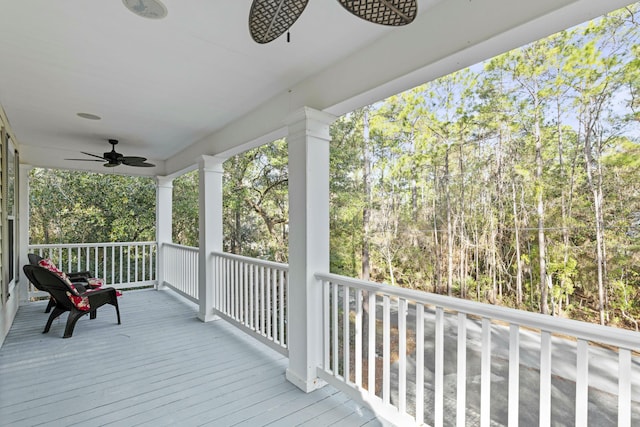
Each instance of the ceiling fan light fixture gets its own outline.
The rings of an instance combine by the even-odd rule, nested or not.
[[[286,32],[292,26],[302,13],[307,5],[308,0],[253,0],[249,17],[249,27],[252,38],[258,43],[263,44],[271,42]]]
[[[367,1],[357,0],[338,0],[340,4],[353,14],[365,20],[370,22],[388,26],[402,26],[411,23],[415,18],[417,14],[417,0],[371,0]]]
[[[141,17],[152,19],[161,19],[167,16],[168,11],[165,5],[160,0],[122,0],[123,3],[128,10]]]

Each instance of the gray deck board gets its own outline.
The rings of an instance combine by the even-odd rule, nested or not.
[[[117,325],[113,307],[101,307],[95,320],[84,317],[78,321],[72,339],[62,339],[66,315],[55,321],[48,335],[41,333],[48,315],[43,313],[46,301],[21,306],[15,321],[0,351],[0,426],[106,426],[197,426],[201,425],[224,426],[240,425],[249,426],[323,426],[336,425],[345,426],[380,425],[373,412],[329,386],[305,395],[283,377],[288,360],[222,320],[206,323],[196,320],[196,307],[168,291],[141,290],[128,292],[119,300],[123,324]]]

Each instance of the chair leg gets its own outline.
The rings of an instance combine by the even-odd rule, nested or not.
[[[47,322],[44,330],[43,333],[45,333],[49,332],[51,326],[53,321],[63,313],[67,310],[62,309],[57,306],[55,306]]]
[[[53,307],[55,307],[56,304],[54,299],[50,297],[48,303],[48,304],[45,310],[45,313],[49,313]]]
[[[79,318],[88,313],[77,310],[69,311],[69,315],[67,321],[63,338],[68,338],[72,336],[75,326],[75,325]]]
[[[111,297],[112,300],[110,304],[114,306],[116,310],[117,316],[118,324],[121,324],[121,320],[120,315],[118,301],[116,293],[114,291],[112,298]]]

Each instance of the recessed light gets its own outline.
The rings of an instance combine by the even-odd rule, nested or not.
[[[146,18],[155,19],[161,19],[167,16],[167,8],[158,0],[122,0],[124,5],[132,12],[139,16]]]
[[[85,119],[94,120],[101,120],[101,117],[93,114],[87,113],[77,113],[77,117],[78,116]]]

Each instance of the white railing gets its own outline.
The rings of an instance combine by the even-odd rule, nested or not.
[[[29,252],[37,254],[44,258],[49,258],[61,269],[68,272],[81,271],[88,271],[95,277],[102,278],[106,285],[120,289],[141,287],[154,285],[156,278],[156,242],[119,242],[115,243],[62,244],[28,245]],[[34,296],[39,293],[33,292]]]
[[[455,419],[458,427],[472,421],[488,427],[494,421],[506,425],[550,425],[557,422],[579,425],[596,425],[599,416],[607,416],[620,426],[629,426],[640,417],[640,362],[635,352],[640,348],[640,333],[467,301],[328,274],[315,275],[323,287],[323,364],[318,370],[321,378],[355,397],[366,401],[382,414],[386,414],[398,424],[426,424],[440,426]]]
[[[198,265],[199,249],[196,247],[192,247],[169,243],[164,243],[162,247],[162,262],[161,266],[163,273],[164,280],[163,285],[167,286],[193,302],[198,303]]]
[[[217,314],[236,325],[246,332],[283,354],[288,356],[287,309],[288,279],[288,265],[255,259],[231,254],[214,252],[213,257],[214,279],[214,308]]]

